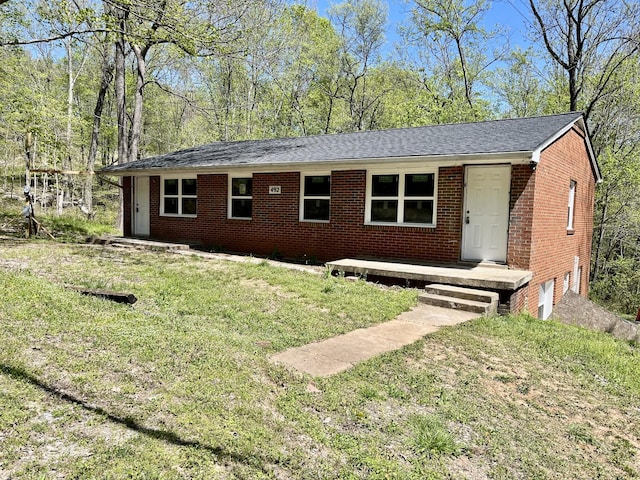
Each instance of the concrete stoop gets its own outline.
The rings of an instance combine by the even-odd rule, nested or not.
[[[495,292],[438,284],[433,284],[425,287],[425,292],[419,295],[418,300],[423,303],[430,305],[488,315],[496,314],[499,302],[499,295]]]

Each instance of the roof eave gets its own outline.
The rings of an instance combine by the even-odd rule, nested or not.
[[[358,168],[362,168],[368,165],[376,166],[385,164],[416,163],[426,161],[433,164],[454,166],[459,165],[504,162],[515,163],[530,162],[534,152],[528,151],[518,151],[514,152],[504,152],[440,155],[429,155],[405,157],[388,157],[353,159],[342,159],[318,161],[284,162],[264,164],[256,163],[217,165],[204,166],[196,165],[187,167],[183,166],[174,168],[162,167],[123,169],[112,171],[100,170],[99,174],[116,176],[173,174],[181,172],[191,172],[195,171],[204,173],[234,170],[275,171],[305,170],[322,168],[326,170],[340,170]]]
[[[532,154],[531,160],[536,163],[539,163],[542,151],[544,150],[570,130],[577,124],[581,128],[585,135],[584,138],[585,143],[595,178],[596,183],[602,183],[602,176],[597,161],[583,115],[581,113],[578,118],[574,119],[535,149]]]

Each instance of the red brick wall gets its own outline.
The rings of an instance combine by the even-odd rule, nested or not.
[[[530,262],[533,222],[532,217],[536,178],[532,169],[529,165],[512,165],[509,219],[509,226],[507,256],[507,264],[513,269],[528,269]]]
[[[270,255],[276,252],[286,258],[314,258],[321,261],[358,256],[375,256],[445,262],[455,262],[459,259],[463,193],[463,167],[449,167],[438,170],[437,223],[436,228],[364,225],[366,193],[366,170],[333,171],[331,182],[331,223],[299,222],[300,174],[295,172],[253,174],[253,212],[251,220],[227,219],[228,178],[226,174],[198,175],[198,218],[163,217],[159,215],[160,176],[150,176],[150,236],[155,239],[193,243],[220,248],[226,251]],[[281,195],[270,195],[267,188],[273,185],[281,186]]]
[[[529,285],[528,311],[533,315],[537,315],[539,284],[555,279],[554,294],[554,306],[563,295],[563,284],[565,272],[571,272],[570,287],[573,283],[574,257],[579,256],[579,264],[582,269],[580,291],[582,295],[587,296],[591,251],[591,240],[593,229],[593,210],[595,190],[595,180],[582,133],[574,128],[568,132],[542,152],[540,161],[535,171],[535,187],[530,261],[527,269],[535,273]],[[567,232],[567,208],[571,180],[577,181],[574,212],[574,230]]]

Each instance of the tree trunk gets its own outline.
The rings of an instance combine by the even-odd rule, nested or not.
[[[72,170],[71,159],[72,137],[73,100],[73,95],[75,83],[73,72],[73,67],[71,43],[71,38],[67,38],[65,42],[67,57],[67,117],[65,137],[66,145],[67,150],[62,163],[63,170]],[[71,200],[72,180],[70,175],[63,175],[63,197],[65,196]],[[60,215],[64,207],[62,201],[56,214]]]
[[[594,263],[591,275],[591,280],[593,281],[597,279],[599,274],[600,266],[601,248],[604,240],[604,236],[606,219],[608,204],[608,199],[609,193],[608,190],[603,199],[602,211],[599,228],[598,236],[596,245],[594,259]]]
[[[110,60],[106,41],[103,45],[103,56],[101,72],[102,71],[101,82],[94,110],[93,123],[90,148],[87,159],[86,170],[90,173],[94,171],[95,163],[98,150],[101,119],[106,94],[113,78],[113,65]],[[83,198],[83,203],[87,210],[86,214],[89,219],[94,216],[93,203],[93,175],[89,174],[85,179]]]
[[[119,3],[112,7],[105,1],[106,10],[108,9],[116,18],[119,31],[115,45],[115,90],[118,128],[117,136],[118,160],[119,165],[129,161],[127,136],[126,121],[126,73],[125,69],[126,45],[125,33],[126,31],[126,23],[130,10]],[[119,209],[116,221],[116,227],[123,231],[124,212],[123,209],[124,202],[122,188],[119,188]]]
[[[141,135],[142,122],[143,94],[146,78],[146,55],[148,51],[147,47],[142,49],[135,44],[131,44],[134,53],[136,58],[137,72],[133,113],[131,123],[131,127],[128,138],[129,140],[128,152],[130,161],[136,160],[139,155],[139,146]]]
[[[116,18],[119,31],[115,45],[115,89],[118,130],[117,134],[118,142],[118,163],[123,164],[129,162],[126,121],[126,81],[125,77],[126,73],[125,68],[126,46],[125,34],[126,26],[126,22],[129,12],[120,3],[110,9]]]
[[[471,83],[468,77],[466,58],[464,52],[461,42],[460,37],[455,39],[456,46],[461,64],[462,73],[463,77],[465,93],[465,97],[470,107],[473,108],[472,92]]]

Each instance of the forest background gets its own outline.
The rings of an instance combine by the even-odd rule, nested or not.
[[[491,24],[493,4],[486,0],[405,0],[402,19],[392,31],[393,43],[387,41],[389,4],[381,0],[348,0],[321,8],[282,0],[183,1],[179,0],[0,0],[0,148],[4,194],[21,198],[26,162],[39,171],[33,184],[39,208],[60,214],[69,209],[93,218],[100,208],[117,208],[118,188],[93,175],[64,175],[58,171],[94,172],[105,166],[214,141],[285,137],[538,115],[583,110],[604,179],[597,189],[591,277],[591,297],[620,313],[635,314],[640,304],[640,6],[637,0],[505,0],[524,21],[522,32],[508,29],[512,21]],[[514,35],[527,41],[512,46]]]

